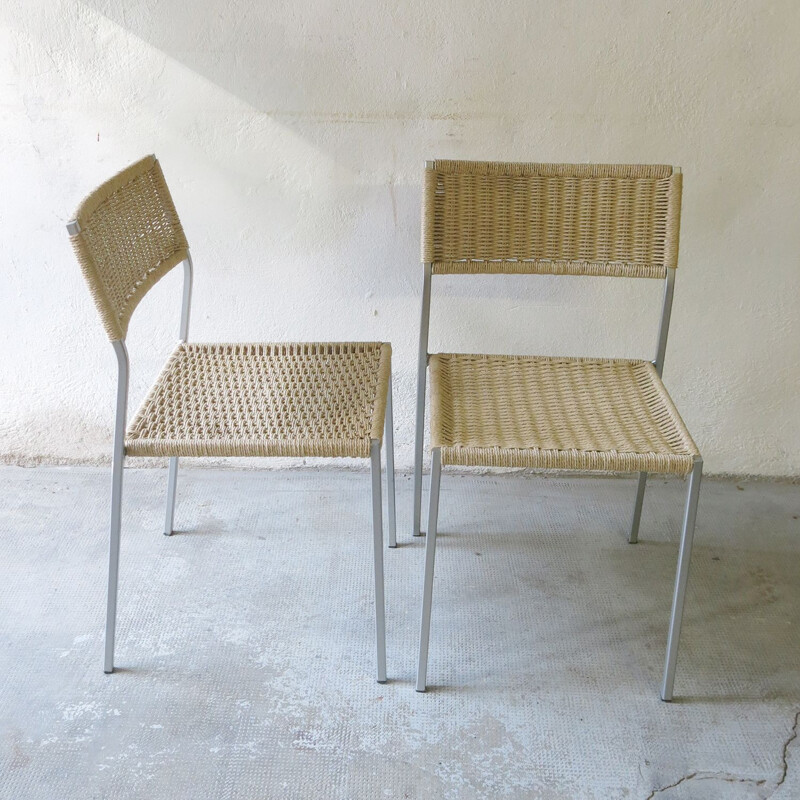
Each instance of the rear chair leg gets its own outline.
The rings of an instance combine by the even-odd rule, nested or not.
[[[668,702],[673,699],[673,689],[680,633],[690,562],[702,471],[702,458],[696,457],[689,482],[676,576],[668,638],[665,668],[661,694],[661,699]]]
[[[417,397],[415,443],[414,478],[413,536],[421,536],[422,474],[423,451],[424,447],[426,375],[421,366],[418,378]]]
[[[424,266],[424,275],[419,344],[418,357],[417,390],[414,474],[414,496],[412,517],[413,537],[421,536],[422,470],[424,443],[425,419],[425,403],[428,357],[428,341],[430,313],[432,265],[427,262]]]
[[[629,543],[637,543],[641,516],[648,472],[640,472],[638,481],[637,490],[632,520],[628,538]]]
[[[390,374],[389,384],[387,392],[387,399],[385,419],[386,467],[387,492],[388,508],[389,538],[388,547],[397,548],[396,529],[396,505],[395,482],[394,455],[393,430],[392,391],[392,379]]]
[[[109,565],[105,640],[104,671],[112,674],[114,667],[114,653],[118,578],[120,543],[123,476],[125,453],[125,436],[128,388],[128,357],[124,339],[112,342],[118,362],[118,378],[112,461],[112,478]]]
[[[416,691],[425,692],[426,686],[433,584],[439,496],[441,471],[441,451],[439,447],[432,450],[432,462],[429,499],[429,510],[426,547],[423,599]]]
[[[376,439],[371,441],[371,463],[374,551],[375,602],[377,653],[377,681],[383,684],[386,680],[385,614],[384,586],[382,513],[380,441]]]
[[[114,655],[116,616],[121,524],[121,511],[123,480],[123,469],[124,455],[120,459],[115,458],[112,468],[112,492],[110,534],[109,564],[105,642],[104,672],[109,674],[113,672],[114,666]]]
[[[164,535],[168,536],[172,535],[174,528],[174,520],[178,467],[179,457],[170,457],[169,463],[166,516],[164,530]]]

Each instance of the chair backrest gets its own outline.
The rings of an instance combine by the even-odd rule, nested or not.
[[[666,165],[594,165],[480,162],[437,160],[426,165],[423,207],[422,261],[432,265],[432,274],[529,273],[661,278],[677,266],[682,180],[681,173]]]
[[[188,244],[156,156],[150,155],[132,165],[101,185],[81,203],[72,222],[67,226],[74,250],[92,294],[109,338],[113,341],[124,339],[132,313],[149,289],[170,270],[189,256]]]

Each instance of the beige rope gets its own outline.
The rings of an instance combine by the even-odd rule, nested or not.
[[[579,470],[641,471],[687,475],[699,452],[652,364],[646,361],[455,354],[439,354],[430,356],[431,392],[431,447],[441,447],[443,464]]]
[[[132,313],[146,292],[164,275],[188,256],[188,245],[158,161],[152,154],[132,165],[101,185],[82,202],[75,215],[80,230],[71,236],[72,244],[109,338],[113,341],[125,338]]]
[[[479,162],[437,160],[426,170],[423,203],[422,262],[432,263],[433,274],[500,273],[535,273],[664,278],[667,268],[677,266],[682,175],[666,165],[592,165]]]
[[[371,440],[382,440],[387,392],[390,378],[391,347],[386,343],[290,343],[282,344],[180,344],[130,424],[126,441],[127,456],[218,456],[369,457]]]

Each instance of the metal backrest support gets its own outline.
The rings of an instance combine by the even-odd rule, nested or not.
[[[433,274],[532,273],[664,278],[668,269],[677,267],[682,175],[668,165],[597,165],[481,162],[437,160],[426,164],[423,206],[422,261],[431,264]]]
[[[191,283],[188,244],[158,161],[152,154],[135,163],[101,185],[80,204],[74,219],[67,226],[75,252],[96,304],[106,331],[112,342],[124,340],[133,311],[150,288],[171,269],[183,261],[187,261],[187,272],[184,293],[184,311],[180,337],[185,339],[185,329],[188,324],[188,306]]]

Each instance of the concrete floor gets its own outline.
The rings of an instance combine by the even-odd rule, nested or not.
[[[711,481],[704,483],[673,705],[657,699],[685,484],[656,478],[648,491],[640,545],[629,546],[623,537],[634,494],[634,480],[444,475],[428,694],[413,691],[424,543],[407,536],[411,480],[399,477],[400,548],[386,553],[389,684],[374,683],[369,476],[345,471],[268,472],[185,469],[179,485],[178,535],[161,536],[166,472],[153,469],[127,471],[121,573],[117,661],[121,670],[107,677],[101,668],[107,549],[108,471],[94,468],[6,468],[0,474],[0,797],[16,800],[87,798],[463,798],[732,799],[800,797],[800,741],[795,740],[800,709],[800,487],[789,485]]]

